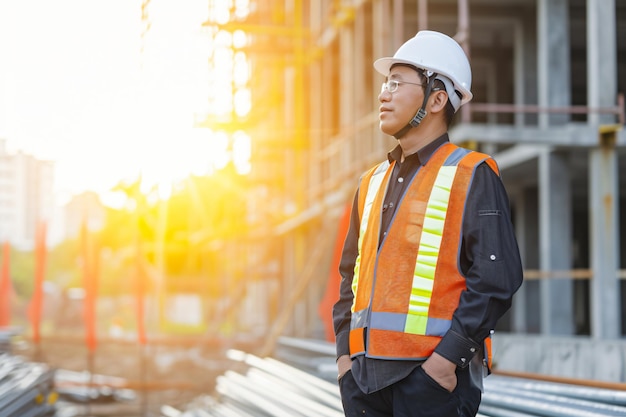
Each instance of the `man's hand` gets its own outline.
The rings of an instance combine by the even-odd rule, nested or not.
[[[456,368],[456,364],[453,363],[437,353],[433,353],[422,365],[423,370],[442,387],[451,392],[456,388],[457,382],[457,377],[455,372]]]
[[[337,362],[338,372],[338,380],[342,378],[351,368],[352,362],[352,360],[349,355],[343,355],[338,358]]]

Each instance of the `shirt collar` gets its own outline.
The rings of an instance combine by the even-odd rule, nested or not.
[[[405,160],[416,158],[421,165],[425,165],[426,163],[438,148],[445,143],[449,142],[449,137],[447,133],[445,133],[439,137],[426,145],[414,153],[405,157]],[[400,145],[397,145],[393,150],[389,152],[387,156],[390,163],[394,161],[400,162],[402,157],[402,149]]]

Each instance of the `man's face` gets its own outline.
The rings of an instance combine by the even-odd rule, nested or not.
[[[404,128],[417,112],[424,97],[424,88],[421,80],[415,69],[405,66],[395,66],[390,71],[388,78],[389,83],[381,89],[378,99],[381,104],[379,108],[379,125],[382,132],[389,135],[393,135],[401,129]],[[393,92],[389,92],[390,88]],[[395,91],[392,90],[397,87]]]

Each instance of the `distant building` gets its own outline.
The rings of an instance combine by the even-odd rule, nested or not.
[[[88,229],[92,231],[100,230],[104,225],[106,213],[105,209],[97,193],[91,191],[87,191],[73,197],[64,207],[63,211],[64,223],[64,238],[75,238],[79,236],[83,222],[86,222]]]
[[[10,153],[6,150],[6,139],[0,139],[0,241],[8,241],[15,247],[22,250],[28,250],[34,247],[37,224],[43,221],[48,221],[52,218],[54,209],[54,193],[53,189],[54,169],[54,162],[41,160],[22,152]]]

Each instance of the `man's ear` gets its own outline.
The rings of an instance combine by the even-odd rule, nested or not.
[[[429,100],[430,108],[430,112],[436,113],[444,109],[448,100],[447,92],[443,89],[440,90],[432,91]]]

